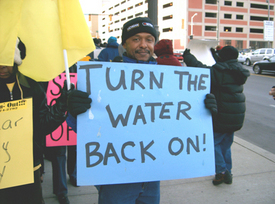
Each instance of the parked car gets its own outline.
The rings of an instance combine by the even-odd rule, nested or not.
[[[246,53],[250,53],[256,50],[251,48],[245,48],[247,49],[243,49],[239,51],[242,55],[245,55]]]
[[[271,70],[275,71],[275,55],[269,58],[265,58],[265,59],[254,63],[253,66],[253,70],[255,74],[260,74],[263,72],[261,71],[267,70]]]
[[[238,57],[237,61],[238,59],[238,62],[244,64],[244,63],[246,59],[246,58],[243,54],[239,53]]]
[[[182,53],[173,53],[173,54],[179,61],[183,61],[183,58]]]
[[[265,57],[270,57],[274,55],[275,53],[275,49],[271,48],[260,48],[262,49],[258,49],[250,53],[246,53],[245,56],[246,56],[245,63],[245,64],[249,66],[250,65],[257,61],[259,61],[263,59]]]

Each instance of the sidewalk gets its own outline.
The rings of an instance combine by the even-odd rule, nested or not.
[[[229,185],[225,184],[221,184],[217,186],[212,185],[212,180],[215,176],[211,176],[200,178],[161,181],[161,204],[198,204],[202,203],[211,204],[232,204],[230,203],[239,204],[275,204],[275,155],[247,142],[235,136],[234,142],[232,146],[232,153],[233,167],[232,171],[233,175],[233,184]],[[74,187],[68,182],[68,195],[71,204],[97,204],[97,192],[96,188],[92,186],[84,187]],[[44,181],[42,184],[43,192],[43,196],[46,204],[59,204],[55,196],[52,192],[52,176],[51,163],[47,160],[45,160],[45,168]]]

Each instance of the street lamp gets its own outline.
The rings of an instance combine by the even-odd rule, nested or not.
[[[197,14],[196,12],[191,18],[191,32],[190,39],[193,39],[193,19]]]

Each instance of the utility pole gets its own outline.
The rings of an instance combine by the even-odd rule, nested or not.
[[[216,28],[217,32],[217,40],[219,44],[219,34],[220,30],[219,32],[220,22],[220,7],[219,0],[217,0],[217,5],[218,9],[217,16],[217,30]]]
[[[268,4],[268,21],[270,21],[270,0],[266,0],[266,1]],[[270,45],[270,41],[268,41],[268,48],[272,47]]]
[[[157,32],[159,38],[160,31],[159,33],[158,18],[158,0],[148,0],[148,16],[151,20]]]

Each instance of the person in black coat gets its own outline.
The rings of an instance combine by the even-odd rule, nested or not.
[[[241,129],[244,121],[246,108],[245,103],[245,96],[243,92],[243,86],[250,75],[250,72],[246,69],[237,61],[238,55],[238,50],[232,46],[224,46],[214,58],[217,62],[212,67],[208,67],[196,59],[190,52],[190,50],[186,49],[183,55],[185,64],[192,67],[202,67],[209,68],[211,73],[211,93],[215,96],[217,104],[217,113],[212,114],[213,118],[214,139],[215,149],[215,156],[216,174],[212,184],[217,185],[222,183],[231,184],[232,182],[232,176],[231,171],[232,167],[231,150],[231,146],[233,142],[234,132]]]
[[[88,104],[92,101],[89,99],[87,94],[77,90],[72,90],[68,93],[66,86],[61,92],[61,96],[57,99],[55,104],[51,106],[47,106],[47,102],[45,92],[39,83],[19,72],[18,68],[26,56],[26,48],[23,42],[18,37],[17,40],[15,50],[14,62],[13,66],[0,65],[0,102],[7,102],[17,100],[23,100],[27,98],[32,98],[32,131],[33,141],[32,139],[33,149],[33,167],[34,183],[22,185],[1,189],[0,190],[0,204],[37,204],[44,203],[40,178],[41,156],[43,153],[43,142],[47,134],[51,133],[53,131],[64,122],[67,116],[67,111],[74,111],[79,113],[83,110],[79,111],[76,104],[80,103],[83,108],[82,101],[79,96],[80,94],[83,98],[88,99]],[[0,178],[4,180],[3,172],[1,173]],[[22,134],[21,137],[26,137],[27,135]],[[22,174],[18,168],[18,174]],[[1,134],[5,134],[3,131]]]

